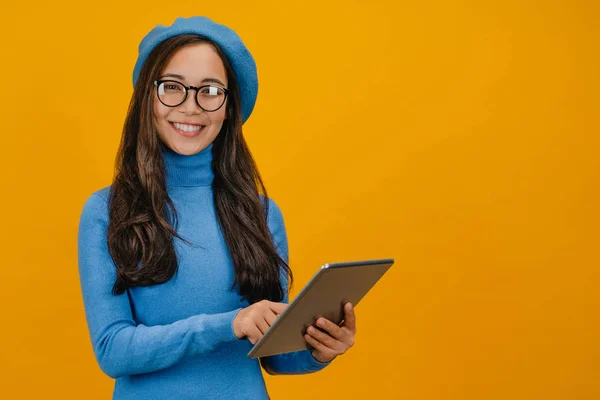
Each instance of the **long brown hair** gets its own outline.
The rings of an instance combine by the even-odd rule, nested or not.
[[[115,175],[111,189],[109,207],[108,248],[117,269],[117,277],[113,287],[113,294],[123,294],[128,288],[164,283],[173,277],[179,267],[172,239],[178,238],[192,245],[177,233],[177,212],[167,192],[161,142],[153,122],[153,81],[157,79],[175,52],[183,46],[201,43],[211,43],[224,63],[231,93],[226,106],[227,117],[213,144],[213,165],[214,173],[213,192],[217,218],[234,263],[235,279],[232,289],[236,286],[241,297],[252,303],[262,300],[281,301],[285,293],[280,280],[282,271],[292,280],[291,270],[285,261],[279,256],[271,239],[267,223],[269,198],[252,155],[242,134],[242,121],[239,92],[234,72],[226,56],[217,44],[201,36],[188,34],[169,38],[157,46],[148,57],[140,72],[129,107],[116,160]]]

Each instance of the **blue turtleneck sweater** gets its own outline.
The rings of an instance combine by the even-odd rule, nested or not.
[[[234,281],[234,269],[232,259],[217,221],[213,198],[212,145],[197,154],[185,157],[164,147],[163,153],[168,194],[173,201],[179,216],[178,234],[198,246],[189,246],[177,238],[174,242],[179,265],[178,273],[166,283],[130,289],[122,295],[110,294],[116,278],[116,269],[107,247],[108,202],[110,187],[94,192],[86,202],[81,215],[78,238],[80,279],[87,322],[95,356],[102,370],[116,380],[113,399],[268,399],[260,365],[270,374],[298,374],[318,371],[328,364],[317,361],[308,350],[256,360],[246,357],[252,345],[247,339],[236,339],[231,323],[240,309],[249,306],[231,287]],[[288,261],[287,237],[281,210],[270,200],[268,222],[272,238],[281,256]]]

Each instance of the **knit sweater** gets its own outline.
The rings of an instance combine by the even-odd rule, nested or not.
[[[168,282],[151,286],[130,288],[122,295],[113,295],[111,291],[116,278],[115,265],[108,251],[107,239],[109,186],[92,194],[85,203],[81,216],[78,235],[79,274],[88,328],[95,356],[102,371],[116,380],[112,399],[267,399],[268,395],[261,370],[261,364],[268,374],[301,374],[317,371],[329,364],[317,361],[308,350],[256,359],[246,357],[252,345],[247,339],[237,339],[233,332],[232,323],[239,310],[249,305],[232,287],[234,280],[233,262],[217,220],[213,197],[212,145],[199,153],[188,157],[163,147],[167,190],[178,212],[178,233],[196,246],[191,246],[178,239],[173,239],[178,261],[178,271]],[[288,261],[288,243],[282,214],[275,202],[269,199],[268,227],[277,250],[284,260]],[[288,302],[287,277],[282,273],[282,281],[285,292],[284,302]]]

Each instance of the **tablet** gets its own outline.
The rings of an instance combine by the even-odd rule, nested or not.
[[[344,315],[343,306],[346,302],[351,302],[355,307],[367,293],[394,263],[394,259],[381,259],[350,262],[332,263],[323,265],[308,283],[248,353],[248,357],[254,358],[309,349],[304,337],[307,328],[315,323],[319,317],[324,317],[337,324],[341,323]]]

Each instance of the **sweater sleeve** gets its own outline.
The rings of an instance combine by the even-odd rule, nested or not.
[[[311,351],[309,349],[300,351],[264,357],[260,358],[261,365],[266,372],[271,375],[280,374],[304,374],[319,371],[332,362],[323,363],[314,358]],[[275,202],[269,199],[268,216],[268,225],[271,233],[272,239],[280,256],[289,264],[289,258],[288,241],[282,213],[280,209]],[[282,286],[284,290],[284,303],[289,302],[288,283],[288,278],[283,269],[281,275]]]
[[[233,333],[232,322],[240,309],[218,314],[204,315],[197,315],[165,325],[147,326],[135,322],[128,293],[113,295],[111,291],[116,278],[116,269],[108,250],[107,237],[108,215],[107,200],[98,192],[91,195],[84,205],[79,224],[78,239],[78,251],[79,273],[86,318],[95,356],[103,372],[113,378],[128,375],[147,373],[167,368],[187,357],[209,352],[222,343],[238,340]]]

